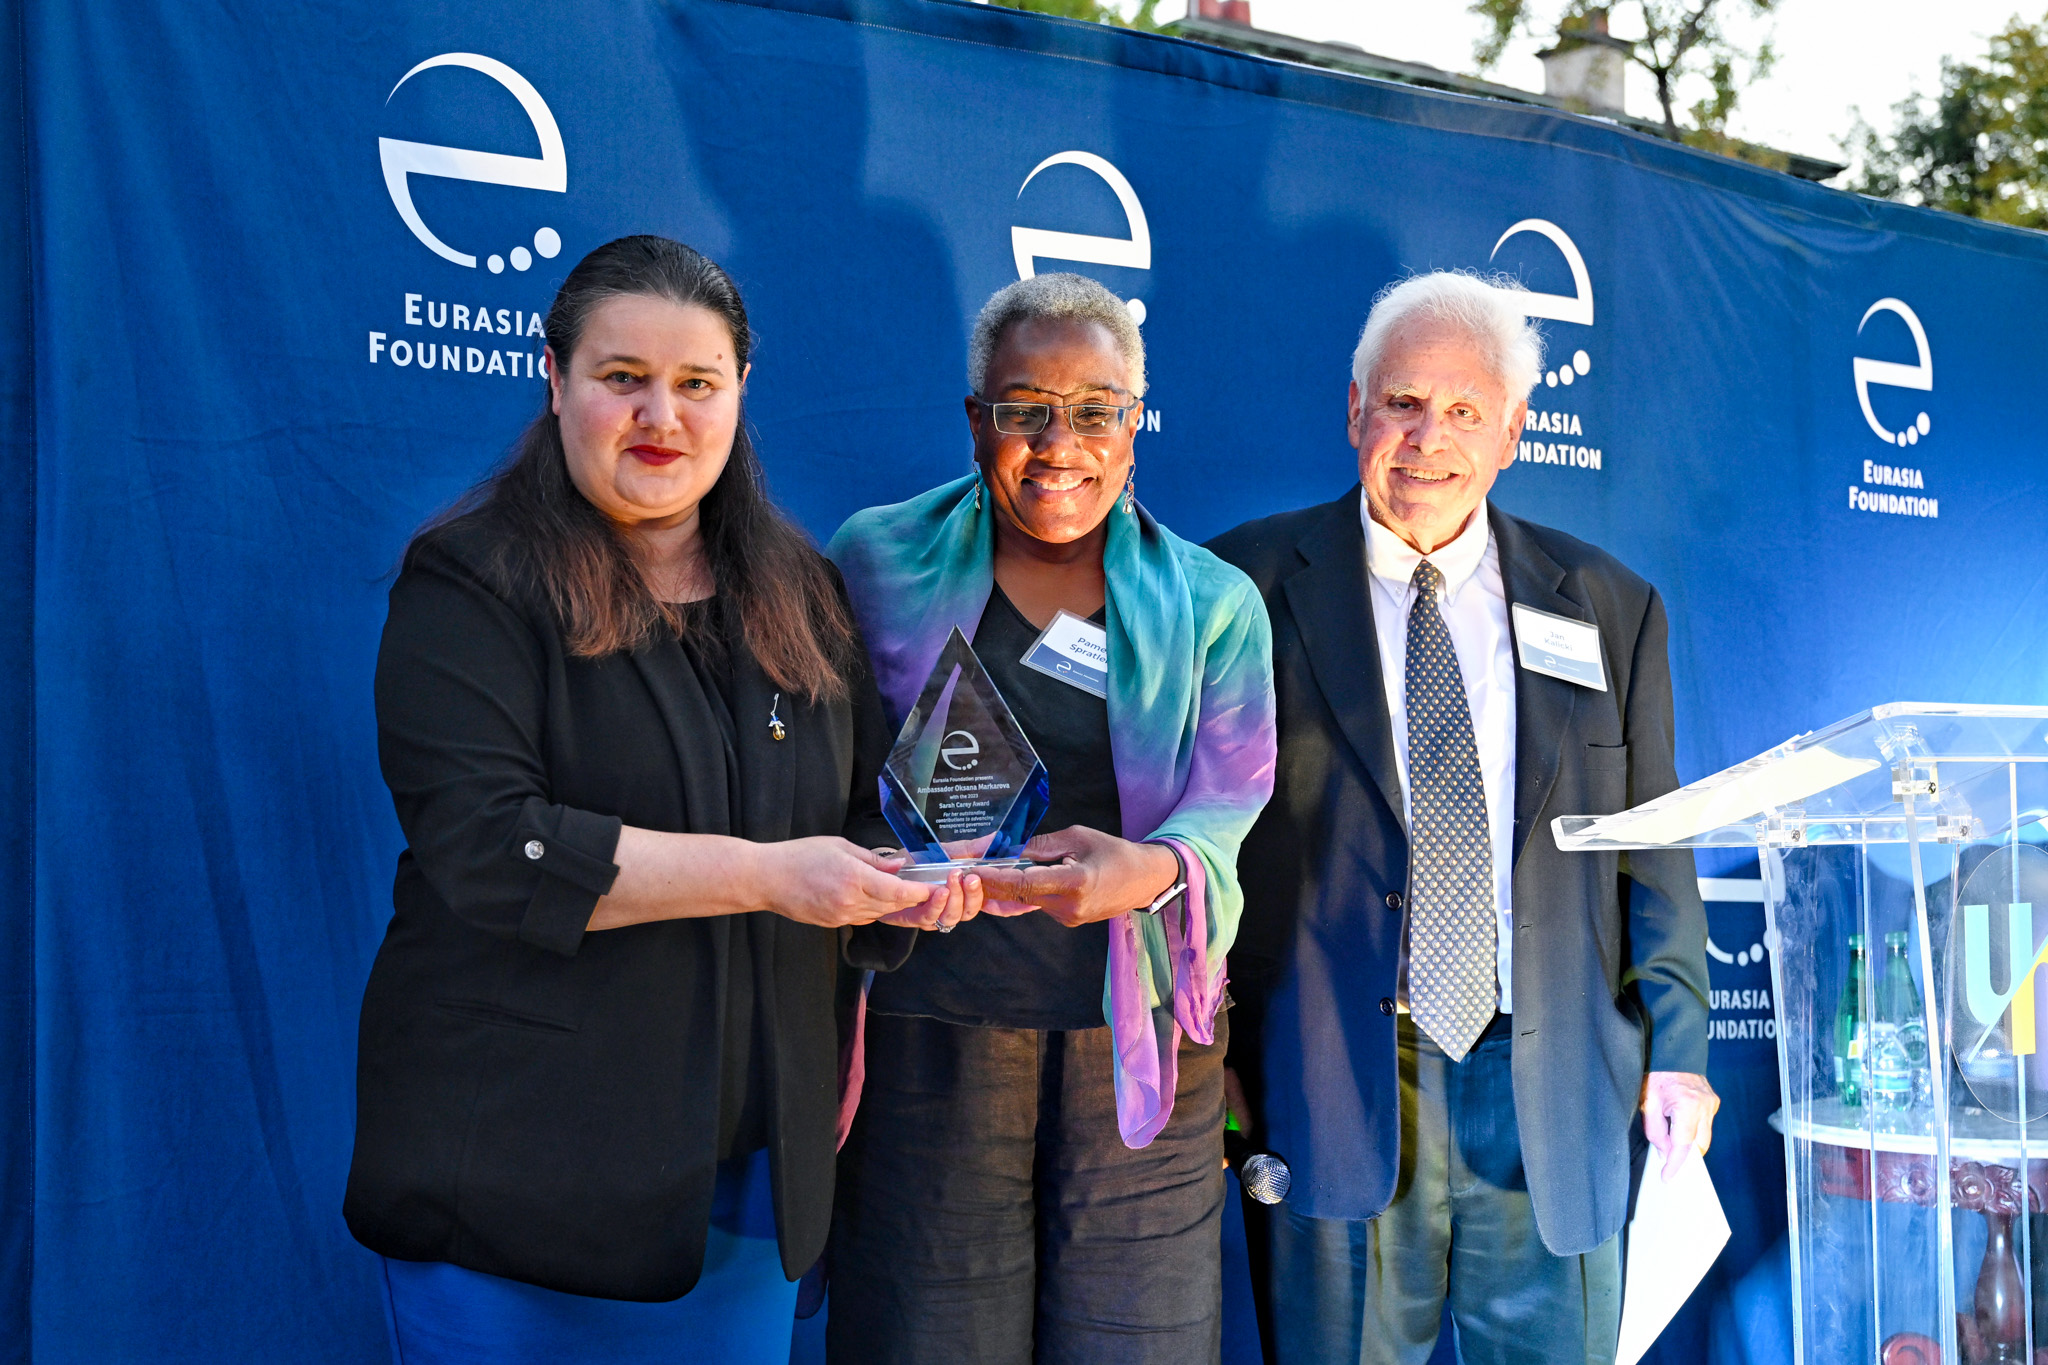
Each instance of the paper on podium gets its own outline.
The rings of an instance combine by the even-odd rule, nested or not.
[[[1639,1187],[1635,1214],[1628,1231],[1622,1319],[1616,1365],[1636,1365],[1710,1268],[1730,1236],[1730,1228],[1700,1153],[1695,1149],[1668,1182],[1661,1178],[1662,1158],[1652,1150]]]

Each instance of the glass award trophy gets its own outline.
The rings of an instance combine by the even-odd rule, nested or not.
[[[1018,855],[1049,807],[1049,774],[962,632],[955,627],[886,761],[880,778],[882,810],[905,852],[915,860],[897,875],[907,880],[939,883],[952,871],[1033,865]]]

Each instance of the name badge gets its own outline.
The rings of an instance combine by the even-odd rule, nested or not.
[[[1105,628],[1062,609],[1021,658],[1021,662],[1026,666],[1071,684],[1099,698],[1106,698],[1108,656]]]
[[[1514,603],[1512,613],[1520,664],[1525,669],[1596,690],[1608,691],[1597,626]]]

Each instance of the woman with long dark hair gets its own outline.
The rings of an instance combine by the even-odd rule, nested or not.
[[[361,1021],[357,1137],[344,1214],[359,1241],[383,1255],[400,1355],[405,1362],[787,1359],[794,1281],[823,1251],[832,1203],[840,1056],[835,1001],[843,967],[892,968],[921,927],[946,930],[981,909],[978,885],[930,888],[897,878],[875,792],[888,738],[871,674],[833,569],[769,503],[740,409],[752,339],[737,288],[718,266],[682,244],[642,235],[601,246],[570,272],[548,316],[548,401],[504,468],[412,541],[394,588],[375,679],[381,761],[404,835],[391,922],[366,991]]]

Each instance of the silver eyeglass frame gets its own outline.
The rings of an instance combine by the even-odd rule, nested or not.
[[[1053,411],[1059,411],[1074,436],[1084,438],[1100,438],[1116,435],[1141,401],[1136,399],[1125,405],[1097,402],[1058,404],[989,400],[974,394],[973,401],[987,412],[989,420],[999,434],[1029,437],[1042,434],[1051,423]],[[1117,413],[1115,421],[1105,432],[1083,432],[1075,428],[1072,416],[1074,409],[1097,408]],[[1042,415],[1039,424],[1030,431],[1012,431],[1003,429],[998,423],[998,411],[1005,408],[1018,409],[1036,409]]]

